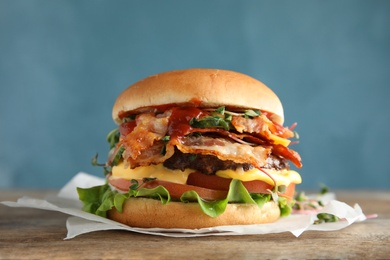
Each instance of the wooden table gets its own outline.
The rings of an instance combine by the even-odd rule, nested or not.
[[[26,208],[11,208],[0,204],[0,259],[45,259],[60,258],[83,259],[117,259],[121,258],[140,259],[251,259],[384,259],[390,259],[390,192],[368,191],[350,192],[336,192],[338,199],[352,205],[357,202],[366,214],[376,213],[379,217],[354,224],[339,231],[326,232],[310,231],[303,233],[298,239],[289,233],[262,235],[208,237],[198,238],[173,238],[139,234],[123,231],[101,231],[82,235],[70,240],[63,240],[67,232],[65,223],[68,216],[62,213]],[[42,199],[47,192],[39,191],[10,191],[0,190],[0,201],[8,200],[14,201],[22,195],[26,195]]]

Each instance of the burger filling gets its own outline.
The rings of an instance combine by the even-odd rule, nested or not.
[[[163,164],[166,168],[173,169],[179,169],[183,171],[186,169],[193,169],[207,175],[215,175],[216,171],[229,169],[234,170],[241,169],[239,170],[247,171],[254,168],[253,164],[247,163],[236,163],[231,160],[221,160],[216,156],[210,155],[183,153],[179,150],[175,149],[173,156],[167,159]],[[266,163],[263,168],[266,169],[274,169],[281,170],[290,168],[289,164],[287,160],[276,156],[271,154],[266,160]]]
[[[135,114],[124,112],[120,117],[123,121],[119,128],[111,132],[108,137],[111,148],[108,162],[103,166],[109,183],[96,189],[78,189],[80,197],[84,203],[84,209],[93,213],[103,215],[113,207],[120,211],[124,200],[130,196],[158,198],[164,203],[174,200],[199,203],[204,213],[213,217],[223,213],[227,203],[254,203],[260,206],[272,199],[279,202],[282,215],[288,215],[291,210],[292,198],[295,185],[301,182],[299,174],[290,169],[289,161],[300,169],[301,161],[298,153],[288,147],[291,143],[290,139],[296,136],[292,127],[288,128],[271,121],[272,114],[255,110],[238,111],[222,107],[215,109],[202,109],[195,107],[172,107],[152,108],[143,113]]]

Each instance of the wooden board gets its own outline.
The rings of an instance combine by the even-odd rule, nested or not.
[[[112,259],[126,258],[139,259],[173,259],[177,257],[193,259],[250,259],[254,258],[271,259],[390,259],[390,192],[366,192],[350,191],[336,193],[339,200],[346,202],[351,205],[358,203],[366,214],[376,213],[379,217],[354,224],[340,231],[324,232],[312,231],[306,232],[297,238],[289,233],[262,235],[206,237],[198,238],[174,238],[146,235],[122,231],[101,231],[82,235],[70,240],[63,240],[66,235],[66,220],[68,216],[61,213],[25,208],[11,208],[0,204],[0,259],[48,259],[52,258],[93,259],[99,258]],[[39,198],[48,192],[40,191],[2,191],[0,193],[0,201],[9,200],[14,201],[23,195],[28,195]]]

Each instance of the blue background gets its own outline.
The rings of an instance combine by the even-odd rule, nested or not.
[[[286,126],[298,121],[300,144],[294,147],[302,155],[304,167],[300,171],[304,181],[300,188],[318,188],[319,183],[324,183],[332,188],[390,189],[390,115],[390,1],[205,1],[26,1],[0,0],[0,187],[61,187],[80,170],[102,177],[102,169],[90,166],[90,158],[98,151],[103,161],[107,152],[106,134],[115,127],[111,117],[111,108],[118,94],[129,85],[142,78],[162,71],[195,67],[210,67],[240,71],[261,80],[275,91],[284,104]]]

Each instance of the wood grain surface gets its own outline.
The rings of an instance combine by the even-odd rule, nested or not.
[[[262,235],[204,237],[200,238],[173,238],[139,234],[125,231],[101,231],[82,235],[70,240],[64,240],[67,231],[65,224],[68,216],[62,213],[26,208],[11,208],[0,204],[0,259],[177,259],[304,259],[390,259],[390,192],[368,191],[349,191],[347,192],[336,192],[338,199],[351,205],[358,203],[366,214],[378,214],[377,218],[354,224],[342,230],[325,232],[311,231],[306,232],[297,238],[289,233]],[[27,195],[41,199],[49,191],[12,191],[0,190],[0,201],[14,201],[23,195]]]

